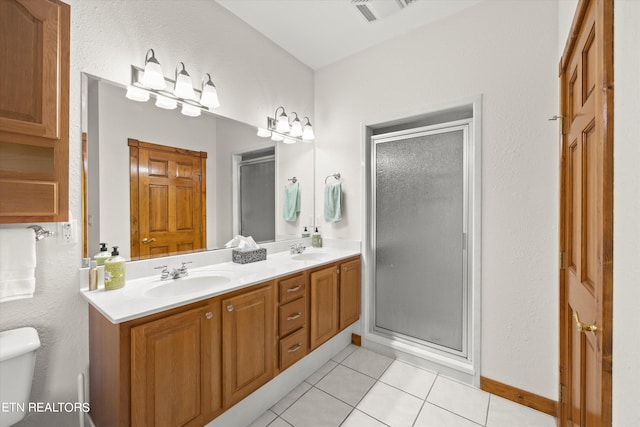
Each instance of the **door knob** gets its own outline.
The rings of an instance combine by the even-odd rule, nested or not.
[[[580,321],[577,311],[573,311],[573,317],[575,321],[577,330],[579,332],[590,332],[595,333],[595,332],[600,329],[594,324],[589,325],[584,323]]]
[[[142,241],[143,244],[148,244],[153,242],[157,239],[153,238],[149,239],[150,238],[143,238]]]

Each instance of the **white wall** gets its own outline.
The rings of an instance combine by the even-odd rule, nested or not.
[[[640,40],[640,2],[633,0],[616,0],[614,6],[614,223],[613,346],[613,426],[640,426],[640,407],[638,403],[638,385],[640,381],[640,342],[638,331],[638,311],[640,304],[640,167],[640,127],[637,122],[640,115],[640,50],[637,45]]]
[[[380,121],[469,97],[483,94],[482,315],[482,375],[553,399],[557,396],[558,337],[557,330],[558,172],[557,125],[546,120],[558,110],[557,69],[557,5],[555,1],[487,1],[431,26],[422,28],[317,71],[315,84],[317,215],[322,212],[322,187],[326,174],[342,172],[346,204],[343,221],[334,225],[324,224],[323,235],[330,237],[362,239],[364,217],[361,146],[363,139],[362,122]]]
[[[129,83],[131,64],[142,66],[146,50],[153,47],[167,77],[171,75],[177,62],[183,61],[194,80],[199,80],[204,72],[210,72],[217,87],[222,105],[218,111],[221,115],[263,127],[267,115],[271,115],[278,105],[285,105],[288,110],[313,112],[313,72],[214,2],[191,0],[176,2],[156,1],[151,8],[147,1],[72,0],[71,5],[70,157],[70,211],[75,218],[79,218],[81,201],[80,186],[80,72],[84,71],[123,84]],[[87,305],[78,292],[78,269],[81,257],[81,245],[60,245],[52,238],[38,242],[37,290],[34,299],[4,303],[0,308],[0,331],[30,324],[38,329],[43,346],[38,352],[32,395],[33,401],[54,402],[75,401],[77,373],[88,371]],[[30,414],[22,425],[77,426],[77,414]]]

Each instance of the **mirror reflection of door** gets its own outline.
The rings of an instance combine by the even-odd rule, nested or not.
[[[273,147],[264,150],[254,151],[242,154],[238,163],[238,170],[237,177],[239,181],[236,187],[239,192],[237,196],[239,217],[239,226],[240,234],[244,236],[252,236],[256,242],[264,242],[275,241],[275,152]]]
[[[208,153],[161,145],[129,139],[130,160],[131,246],[131,259],[134,260],[186,253],[206,249],[206,175],[205,164]]]

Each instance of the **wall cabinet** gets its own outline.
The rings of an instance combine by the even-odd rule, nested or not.
[[[69,78],[69,54],[70,6],[58,0],[5,0],[0,3],[0,50],[3,64],[0,68],[0,186],[0,223],[67,221],[68,215]]]
[[[269,282],[267,286],[224,299],[222,305],[224,396],[225,407],[231,406],[239,401],[273,378],[275,370],[275,312],[273,284]]]

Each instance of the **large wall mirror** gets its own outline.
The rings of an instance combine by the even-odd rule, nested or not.
[[[125,98],[126,89],[121,85],[82,73],[83,186],[83,215],[85,252],[89,257],[97,253],[101,242],[120,247],[120,254],[129,260],[141,259],[220,248],[236,234],[251,235],[258,243],[298,238],[304,226],[312,226],[314,207],[314,146],[308,143],[285,144],[258,137],[253,126],[205,112],[197,118],[181,115],[180,109],[168,110],[157,107],[153,96],[148,102],[137,102]],[[290,211],[283,215],[286,190],[294,185],[299,191],[299,213],[292,218]]]

